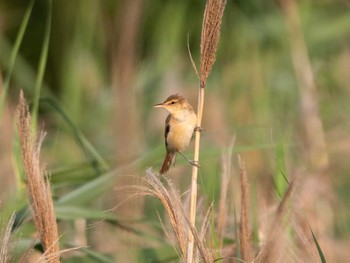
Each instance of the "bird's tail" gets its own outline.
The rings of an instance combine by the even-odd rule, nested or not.
[[[173,159],[175,157],[176,153],[177,152],[167,152],[167,153],[161,168],[159,172],[160,174],[161,175],[166,173],[169,169]]]

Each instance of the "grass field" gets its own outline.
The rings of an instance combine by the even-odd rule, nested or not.
[[[0,262],[187,262],[191,198],[191,165],[179,155],[165,178],[157,174],[164,157],[164,125],[166,113],[152,107],[172,94],[181,93],[197,110],[199,81],[190,59],[189,50],[198,69],[203,68],[202,25],[205,1],[95,1],[89,0],[67,1],[5,1],[0,4]],[[281,0],[277,1],[228,1],[223,15],[216,59],[206,83],[199,154],[198,189],[195,224],[192,229],[194,240],[193,262],[348,262],[350,239],[349,187],[350,121],[350,45],[350,5],[345,1],[307,1]],[[185,154],[192,159],[195,153],[193,140]]]

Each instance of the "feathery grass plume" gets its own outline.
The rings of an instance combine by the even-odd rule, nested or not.
[[[34,223],[38,232],[45,251],[44,255],[46,260],[51,263],[59,262],[58,230],[57,229],[56,218],[54,212],[53,203],[50,185],[45,175],[44,177],[44,171],[40,166],[40,162],[39,158],[40,154],[40,150],[44,135],[42,134],[35,140],[31,133],[31,120],[28,107],[24,98],[23,91],[21,91],[19,101],[17,108],[19,137],[21,145],[24,167],[27,178],[27,187],[34,216]]]
[[[200,51],[200,84],[198,96],[197,119],[197,127],[201,127],[202,118],[204,106],[204,92],[208,76],[215,61],[218,42],[219,43],[221,23],[226,3],[226,0],[207,0],[203,18]],[[195,227],[197,192],[197,185],[198,167],[194,165],[192,169],[191,190],[191,197],[189,222],[190,228]],[[193,263],[194,238],[191,231],[188,232],[187,255],[186,263]],[[197,128],[195,135],[194,156],[193,161],[198,163],[199,159],[200,137],[200,132]]]
[[[279,262],[276,261],[278,253],[278,249],[281,244],[281,240],[280,235],[281,236],[286,223],[286,219],[288,216],[287,211],[288,213],[288,206],[289,202],[293,195],[295,187],[294,180],[289,185],[289,186],[280,203],[278,206],[276,213],[273,219],[269,228],[270,229],[268,238],[261,248],[259,252],[254,261],[255,262]]]
[[[0,242],[0,263],[5,263],[10,262],[9,253],[9,245],[11,234],[12,227],[14,223],[15,217],[15,213],[13,213],[8,223],[6,228],[2,239]]]
[[[146,172],[146,176],[143,180],[144,184],[143,186],[136,186],[139,194],[144,195],[148,195],[159,199],[166,210],[169,217],[172,228],[175,235],[176,243],[180,257],[184,261],[186,254],[186,223],[181,207],[181,203],[179,195],[170,181],[165,177],[163,177],[171,190],[167,190],[160,180],[149,168]]]
[[[187,227],[189,224],[189,219],[187,217],[178,192],[173,184],[167,177],[163,176],[162,177],[168,187],[166,188],[159,178],[155,175],[151,169],[147,169],[146,172],[146,176],[143,180],[143,185],[133,187],[138,190],[137,195],[146,195],[154,197],[160,200],[166,211],[169,217],[175,238],[176,247],[182,262],[185,262],[187,253]],[[196,242],[196,247],[198,248],[198,252],[203,262],[213,262],[212,254],[210,250],[205,248],[204,243],[204,236],[208,228],[210,220],[210,208],[207,212],[204,218],[201,231],[199,234],[193,226],[189,226]],[[171,236],[167,233],[168,236]]]
[[[214,63],[216,59],[216,53],[218,44],[220,37],[220,31],[224,9],[226,4],[226,0],[208,0],[205,8],[202,29],[200,49],[200,80],[201,88],[205,88],[206,81],[208,77]]]
[[[239,228],[239,232],[240,248],[242,259],[247,262],[250,262],[252,259],[252,253],[251,234],[249,226],[249,187],[247,175],[244,161],[241,158],[239,154],[238,156],[239,168],[239,172],[241,184],[241,208]]]

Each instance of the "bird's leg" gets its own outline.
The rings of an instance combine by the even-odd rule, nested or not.
[[[192,166],[197,166],[195,167],[200,168],[200,164],[199,166],[198,161],[191,160],[181,152],[178,152],[181,156],[185,158]]]

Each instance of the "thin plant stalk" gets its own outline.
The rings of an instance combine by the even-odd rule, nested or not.
[[[202,26],[202,31],[200,49],[200,77],[199,81],[200,83],[198,96],[197,119],[197,128],[201,127],[204,105],[204,99],[206,83],[208,77],[216,58],[216,53],[218,44],[220,37],[220,31],[222,18],[226,3],[226,0],[208,0],[205,8]],[[193,263],[194,241],[194,237],[191,229],[195,228],[197,195],[197,187],[198,167],[194,165],[192,169],[191,192],[190,212],[189,219],[189,225],[186,263]],[[201,135],[200,130],[196,129],[195,135],[194,158],[194,162],[199,162],[199,157],[200,141]],[[196,68],[194,67],[196,72],[197,72]]]
[[[197,187],[198,167],[194,165],[192,169],[191,192],[190,215],[189,219],[190,219],[189,223],[192,227],[195,225],[196,215],[197,193]],[[202,117],[204,105],[204,88],[200,88],[199,91],[198,100],[197,127],[201,126]],[[189,263],[193,261],[194,236],[190,230],[189,232],[188,240],[187,257],[187,262]],[[195,134],[195,138],[194,161],[198,162],[199,158],[199,154],[200,144],[201,133],[197,130]]]

